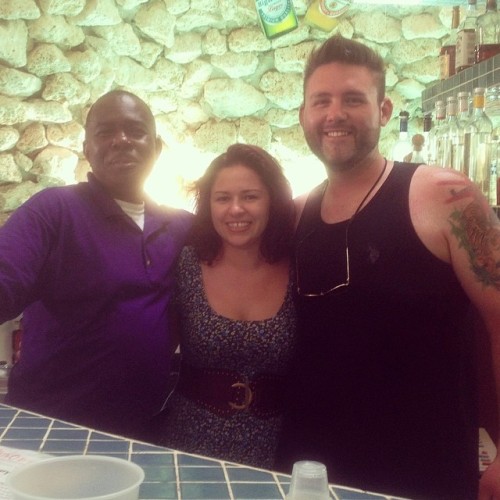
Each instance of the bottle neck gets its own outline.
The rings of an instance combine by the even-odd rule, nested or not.
[[[486,6],[486,11],[493,11],[493,12],[497,11],[497,0],[488,0]]]
[[[475,2],[473,3],[469,3],[467,9],[466,17],[475,17],[476,13],[476,4]]]
[[[474,114],[480,114],[484,113],[485,103],[485,99],[484,95],[475,95],[473,101]]]
[[[468,97],[463,97],[465,98],[459,98],[458,105],[458,111],[461,116],[470,114],[469,113],[469,101]]]
[[[457,114],[457,101],[455,100],[450,100],[451,101],[447,103],[446,111],[446,115],[449,122],[455,119]]]
[[[459,7],[455,6],[454,8],[453,6],[452,19],[451,28],[455,31],[458,27],[460,23],[460,12]]]

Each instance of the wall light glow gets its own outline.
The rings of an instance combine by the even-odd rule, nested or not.
[[[203,153],[198,150],[189,144],[177,144],[169,147],[164,147],[151,174],[145,184],[145,190],[150,197],[158,203],[161,204],[193,211],[193,199],[188,192],[190,184],[201,176],[210,163],[217,155],[214,153]]]
[[[161,204],[193,211],[193,199],[188,190],[191,183],[200,177],[213,159],[218,155],[214,153],[202,153],[190,144],[177,144],[173,146],[164,148],[154,168],[145,185],[145,190],[152,199]],[[294,197],[307,192],[322,181],[325,177],[324,167],[314,155],[302,156],[293,155],[287,150],[280,150],[279,148],[271,153],[279,160],[290,183]]]

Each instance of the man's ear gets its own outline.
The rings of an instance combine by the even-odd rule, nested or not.
[[[389,97],[385,97],[380,105],[380,107],[381,125],[384,126],[388,123],[392,115],[393,109],[393,104]]]
[[[87,145],[86,141],[83,141],[83,146],[82,144],[83,152],[83,153],[85,157],[87,160],[88,162],[88,158]]]
[[[163,142],[160,136],[157,135],[155,139],[156,153],[156,154],[157,159],[160,155],[163,148]]]

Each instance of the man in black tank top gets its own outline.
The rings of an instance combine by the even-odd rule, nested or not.
[[[476,412],[473,348],[472,309],[478,310],[490,335],[494,362],[500,374],[500,223],[476,186],[460,173],[449,169],[388,161],[378,152],[379,130],[389,122],[393,105],[385,95],[385,72],[383,60],[370,49],[357,42],[334,36],[312,53],[305,69],[304,99],[299,118],[311,150],[325,165],[328,179],[305,198],[297,200],[298,220],[295,242],[297,270],[297,302],[301,333],[301,345],[288,396],[288,410],[276,467],[289,473],[294,461],[308,459],[325,462],[331,482],[365,490],[423,500],[467,500],[500,498],[500,459],[495,460],[479,481],[478,460],[478,426]]]

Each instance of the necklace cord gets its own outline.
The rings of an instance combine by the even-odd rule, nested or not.
[[[386,170],[388,161],[385,157],[384,165],[380,173],[377,177],[373,184],[365,195],[356,209],[354,213],[348,221],[345,232],[345,252],[346,274],[345,281],[325,291],[315,293],[302,291],[300,285],[299,260],[297,253],[299,244],[300,246],[310,235],[314,233],[316,229],[313,229],[309,232],[299,241],[295,255],[297,293],[302,296],[307,297],[320,297],[340,288],[344,288],[349,286],[351,281],[350,258],[349,246],[348,239],[349,229],[352,222],[363,206],[370,195],[381,180]],[[327,183],[325,183],[324,189],[326,189]]]
[[[358,206],[351,218],[350,217],[350,223],[359,212],[368,198],[380,181],[384,174],[386,170],[387,164],[388,163],[386,158],[384,158],[385,162],[383,168],[373,184],[364,197]]]
[[[361,201],[354,213],[349,220],[346,228],[346,232],[345,236],[346,240],[346,246],[348,239],[348,231],[351,224],[354,219],[364,205],[366,201],[375,188],[378,184],[382,178],[386,170],[388,162],[386,158],[384,158],[384,165],[380,173],[377,177],[375,181]]]

